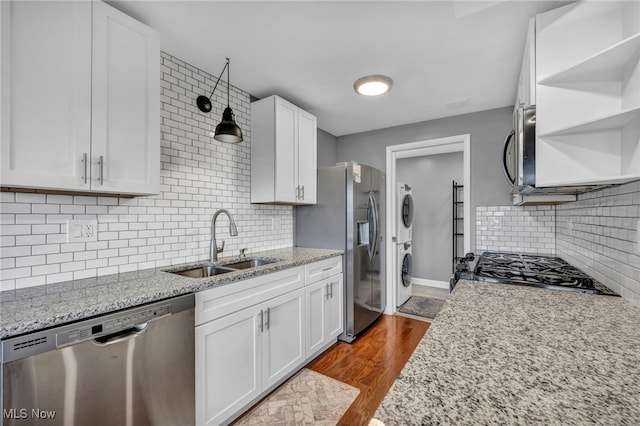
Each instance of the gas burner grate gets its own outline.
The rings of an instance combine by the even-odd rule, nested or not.
[[[518,284],[548,288],[579,291],[595,294],[604,294],[617,295],[610,290],[580,270],[567,263],[563,259],[556,257],[528,254],[496,252],[485,252],[479,258],[474,273],[477,279],[494,282],[512,284]]]

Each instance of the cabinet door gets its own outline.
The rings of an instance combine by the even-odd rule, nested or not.
[[[329,278],[327,283],[329,290],[329,297],[325,306],[326,330],[326,341],[327,343],[335,338],[342,333],[343,329],[344,303],[343,305],[343,274]]]
[[[305,360],[305,352],[304,321],[305,317],[304,300],[304,289],[300,289],[272,299],[263,304],[264,325],[263,380],[264,389],[268,388],[293,370]]]
[[[305,287],[306,317],[306,356],[310,357],[324,346],[327,333],[325,324],[326,308],[330,290],[326,281],[323,280]]]
[[[257,305],[196,327],[196,424],[219,424],[234,414],[262,392],[262,354],[263,350],[262,315],[261,305]]]
[[[160,70],[159,36],[157,32],[111,7],[99,2],[93,2],[93,8],[92,145],[92,189],[103,192],[142,194],[159,194],[160,146]]]
[[[1,102],[2,186],[78,190],[89,190],[89,182],[85,183],[85,170],[83,158],[90,156],[91,66],[91,2],[15,2],[1,1],[1,41]]]
[[[276,154],[275,163],[275,201],[280,202],[297,202],[296,192],[298,184],[297,179],[298,168],[297,165],[297,108],[280,98],[275,98],[275,132],[276,136],[275,147]]]
[[[299,202],[305,204],[316,204],[317,170],[317,128],[316,117],[302,110],[299,110],[298,123],[298,156],[297,160],[298,166],[298,184],[300,188],[300,198]]]

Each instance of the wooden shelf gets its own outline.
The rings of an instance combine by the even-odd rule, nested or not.
[[[576,134],[601,131],[619,128],[622,127],[631,121],[640,117],[640,107],[634,107],[615,114],[612,114],[580,123],[572,124],[568,126],[548,131],[538,135],[539,138]]]
[[[560,85],[564,83],[569,83],[595,81],[608,81],[615,80],[620,78],[620,71],[625,64],[632,58],[636,56],[640,50],[640,32],[617,43],[589,57],[584,60],[569,67],[561,71],[542,78],[538,80],[538,84],[545,85]]]

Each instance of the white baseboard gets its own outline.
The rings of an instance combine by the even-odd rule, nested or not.
[[[411,283],[416,285],[432,287],[436,288],[449,289],[449,282],[447,281],[441,281],[426,279],[412,277],[411,279]]]

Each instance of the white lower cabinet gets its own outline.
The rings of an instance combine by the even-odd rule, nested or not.
[[[305,345],[304,326],[305,321],[304,290],[300,289],[270,300],[263,305],[263,388],[268,388],[284,377],[302,363],[305,359]]]
[[[305,359],[305,312],[303,267],[299,267],[196,293],[196,425],[217,425],[227,422],[258,399],[267,390],[301,366]]]
[[[308,358],[322,350],[330,343],[334,341],[343,330],[343,275],[339,274],[329,278],[316,282],[305,287],[305,296],[307,307],[306,353]]]
[[[293,374],[309,360],[334,342],[343,329],[343,283],[341,271],[341,258],[337,257],[245,280],[196,293],[195,322],[196,360],[196,425],[215,425],[228,423]]]
[[[196,343],[196,421],[197,425],[210,424],[219,424],[241,409],[248,403],[260,395],[262,391],[263,365],[262,361],[263,345],[262,333],[259,328],[263,308],[259,304],[197,327],[195,335]]]

